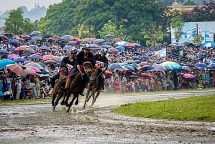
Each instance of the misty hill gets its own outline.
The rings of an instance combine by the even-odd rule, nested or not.
[[[26,18],[28,18],[32,21],[30,22],[34,22],[36,20],[40,20],[41,17],[45,17],[46,13],[47,10],[45,6],[40,7],[39,4],[34,6],[36,7],[34,8],[29,11],[28,11],[26,6],[20,6],[19,9],[20,7],[23,11],[23,16]],[[9,15],[9,11],[5,11],[4,13],[0,14],[0,18],[7,18]],[[3,26],[5,22],[5,20],[4,19],[0,19],[0,26]]]
[[[163,3],[164,5],[171,6],[175,1],[178,2],[178,3],[183,5],[183,3],[184,3],[189,0],[156,0],[159,2]],[[203,0],[190,0],[194,2],[195,2],[195,3],[200,5],[203,4]],[[211,0],[206,0],[204,1],[208,2]],[[215,0],[213,0],[213,1],[214,1]]]

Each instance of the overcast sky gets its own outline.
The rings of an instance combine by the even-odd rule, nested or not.
[[[15,9],[19,7],[20,6],[26,6],[29,11],[30,9],[34,8],[35,4],[35,3],[39,3],[41,5],[39,6],[44,6],[48,8],[48,6],[55,3],[59,3],[63,1],[61,0],[0,0],[0,12],[5,12],[7,10]]]

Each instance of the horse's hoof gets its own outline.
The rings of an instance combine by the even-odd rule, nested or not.
[[[61,101],[61,105],[65,105],[65,102],[63,101]]]
[[[77,101],[76,100],[75,105],[78,105],[79,101]]]

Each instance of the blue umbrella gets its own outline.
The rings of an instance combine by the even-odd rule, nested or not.
[[[141,53],[137,51],[135,51],[134,54],[137,55],[141,55]]]
[[[215,63],[212,63],[207,66],[207,67],[211,67],[215,68]]]
[[[141,48],[141,45],[135,43],[134,46],[134,48]]]
[[[34,31],[29,34],[30,36],[37,35],[41,32],[38,31]]]
[[[118,46],[115,48],[119,51],[121,51],[125,50],[124,46]]]
[[[40,74],[48,74],[50,72],[48,70],[44,69],[42,69],[41,72],[37,72]]]
[[[10,49],[11,51],[15,51],[15,47],[13,46],[11,46]]]
[[[128,72],[135,72],[135,70],[132,66],[128,65],[124,65],[124,67],[128,69]]]
[[[63,47],[63,50],[68,50],[69,51],[73,48],[71,47],[73,46],[67,45]]]
[[[15,58],[14,61],[17,62],[24,62],[25,60],[25,58],[21,57],[17,57],[19,58]]]
[[[42,57],[41,56],[36,54],[34,54],[30,55],[30,58],[33,59],[42,59]]]
[[[106,48],[107,49],[112,47],[109,45],[101,45],[102,48]]]
[[[63,35],[65,36],[61,37],[61,39],[66,40],[71,40],[72,38],[72,36],[70,35]]]
[[[146,65],[142,67],[141,68],[142,71],[153,70],[155,68],[149,65]]]
[[[105,42],[102,44],[107,45],[111,45],[113,43],[109,42]]]
[[[12,44],[16,44],[20,43],[20,41],[16,39],[12,39],[8,42],[11,44],[14,43]]]
[[[0,52],[0,54],[9,54],[9,52],[7,50],[3,49],[1,49]]]
[[[4,60],[0,60],[0,68],[3,69],[7,67],[5,66],[11,64],[15,64],[16,63],[12,60],[8,59],[2,59]]]
[[[34,41],[38,41],[43,40],[39,37],[35,36],[30,38],[32,39],[30,40]]]
[[[198,63],[194,65],[196,66],[194,67],[199,67],[199,68],[203,69],[207,67],[207,65],[203,63]]]
[[[117,69],[121,69],[123,67],[118,63],[115,63],[111,64],[109,68],[112,70]]]
[[[165,71],[166,69],[163,65],[159,64],[154,64],[153,66],[155,71]]]
[[[36,49],[39,48],[35,45],[30,45],[29,47],[32,49]]]
[[[145,56],[141,56],[139,59],[140,62],[143,62],[148,61],[149,58]]]
[[[47,46],[43,46],[38,49],[42,50],[51,51]]]
[[[77,44],[77,42],[75,41],[69,41],[68,44],[69,45]]]
[[[90,44],[89,47],[93,49],[102,49],[102,47],[95,44]]]
[[[41,62],[38,64],[40,65],[44,68],[47,66],[43,63]]]

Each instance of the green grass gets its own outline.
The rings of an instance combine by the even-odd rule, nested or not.
[[[215,120],[215,95],[210,96],[192,97],[187,98],[170,100],[166,100],[151,102],[140,102],[132,104],[126,104],[114,109],[114,112],[119,114],[136,117],[141,117],[159,119],[179,120],[198,121],[214,122]]]
[[[34,104],[49,103],[51,103],[51,99],[24,99],[20,100],[11,100],[13,101],[8,100],[0,102],[0,106],[6,106],[19,105]]]

